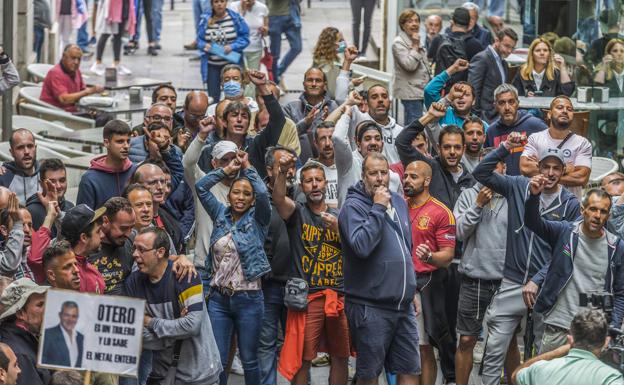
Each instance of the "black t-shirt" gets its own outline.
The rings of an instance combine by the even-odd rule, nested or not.
[[[315,215],[305,203],[296,202],[296,209],[287,222],[289,236],[293,258],[293,276],[307,280],[311,292],[313,292],[329,288],[343,293],[343,260],[339,233],[333,231],[325,225],[320,215]],[[329,207],[327,212],[338,217],[338,210]]]
[[[114,295],[122,295],[124,282],[126,278],[130,275],[134,261],[132,255],[132,243],[127,239],[123,246],[116,246],[106,243],[102,243],[100,251],[89,256],[88,261],[97,268],[103,277],[106,287],[105,294]]]

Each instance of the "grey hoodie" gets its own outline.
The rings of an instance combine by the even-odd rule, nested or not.
[[[0,250],[0,275],[9,277],[13,277],[16,273],[22,261],[23,241],[24,243],[25,234],[23,230],[23,223],[20,221],[15,221],[2,250]]]
[[[499,280],[503,278],[507,238],[508,210],[507,199],[496,193],[488,204],[481,208],[476,204],[476,199],[481,188],[481,183],[462,191],[452,211],[456,219],[456,236],[458,241],[463,241],[464,249],[459,268],[460,272],[471,278],[489,280]]]

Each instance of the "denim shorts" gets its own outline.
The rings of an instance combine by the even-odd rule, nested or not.
[[[345,307],[353,344],[357,353],[356,368],[356,378],[364,380],[376,379],[381,373],[383,368],[389,373],[418,375],[421,373],[418,337],[418,327],[413,306],[409,306],[407,310],[397,311],[366,305],[352,303],[346,300]]]
[[[482,326],[486,311],[494,295],[500,286],[501,280],[490,280],[474,279],[464,275],[462,279],[459,296],[456,331],[461,335],[468,336],[479,336]]]

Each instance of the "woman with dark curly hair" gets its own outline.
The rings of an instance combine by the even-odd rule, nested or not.
[[[341,32],[336,27],[325,27],[320,34],[313,53],[313,62],[312,66],[322,70],[326,77],[327,90],[332,97],[335,97],[336,80],[341,68],[339,54],[344,53],[347,47],[347,45]]]

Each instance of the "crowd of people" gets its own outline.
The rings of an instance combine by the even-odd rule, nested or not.
[[[621,373],[597,360],[609,340],[608,329],[621,329],[624,311],[624,173],[605,175],[600,188],[586,188],[592,168],[593,143],[571,130],[575,109],[571,98],[577,84],[547,36],[537,38],[529,45],[527,61],[512,78],[506,59],[518,44],[518,33],[502,24],[492,31],[479,24],[479,7],[472,2],[455,9],[446,32],[438,15],[426,18],[426,41],[421,42],[419,12],[406,8],[399,17],[400,32],[391,46],[395,64],[392,91],[380,83],[362,88],[363,79],[353,77],[349,67],[364,51],[348,44],[340,31],[332,26],[320,31],[312,66],[301,75],[304,91],[293,101],[280,103],[279,79],[302,47],[297,3],[288,0],[268,2],[214,0],[194,3],[197,39],[187,47],[202,51],[202,75],[208,91],[190,91],[178,110],[176,88],[168,84],[156,87],[142,123],[135,127],[111,116],[91,116],[101,123],[104,154],[95,157],[81,178],[75,203],[67,200],[68,172],[61,159],[37,159],[37,137],[25,128],[14,130],[9,141],[12,160],[0,167],[0,384],[40,385],[81,383],[79,374],[53,371],[36,366],[46,289],[50,287],[88,293],[137,297],[147,301],[138,379],[95,374],[95,384],[165,384],[174,354],[178,355],[175,384],[228,384],[229,363],[239,356],[246,385],[275,385],[278,372],[294,385],[309,384],[311,366],[321,351],[329,354],[329,385],[348,384],[350,356],[355,356],[354,384],[375,384],[384,372],[388,383],[433,385],[440,376],[446,384],[469,384],[476,341],[484,339],[481,384],[536,384],[624,383]],[[74,113],[80,98],[101,91],[85,85],[79,68],[85,48],[63,39],[63,58],[45,77],[41,99]],[[158,54],[161,17],[154,14],[163,1],[103,0],[98,6],[116,8],[118,19],[106,17],[107,33],[98,37],[97,61],[110,34],[118,65],[121,33],[145,16],[150,55]],[[609,40],[594,79],[621,90],[624,42],[616,38]],[[264,34],[278,59],[282,33],[292,49],[270,69],[273,79],[258,69]],[[67,28],[86,28],[84,1],[61,2],[59,17]],[[600,311],[582,308],[580,295],[594,293],[612,297],[613,309],[608,318]],[[552,99],[546,112],[520,109],[520,96],[545,96]],[[390,92],[404,107],[402,126],[392,114]],[[525,360],[521,366],[518,332],[523,329]],[[241,55],[238,65],[225,59],[233,51]],[[367,1],[351,1],[355,7],[371,8]],[[0,66],[11,62],[0,53]]]

